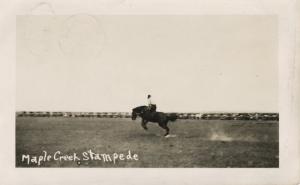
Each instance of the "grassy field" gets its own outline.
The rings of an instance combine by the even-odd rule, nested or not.
[[[140,120],[133,121],[126,118],[67,118],[59,117],[55,118],[39,117],[16,117],[16,166],[19,167],[220,167],[279,167],[278,121],[252,121],[230,120],[179,120],[169,123],[171,133],[177,137],[163,138],[164,131],[154,123],[148,123],[148,131],[143,130],[140,124]],[[115,162],[96,159],[83,160],[83,153],[91,150],[99,156],[106,154],[112,158],[116,157]],[[60,150],[60,154],[55,156],[70,155],[77,154],[80,160],[54,160],[54,153]],[[42,161],[38,166],[34,160],[34,156],[44,155],[43,150],[52,157],[47,161]],[[139,160],[126,159],[129,149],[131,153],[131,158],[135,153]],[[30,155],[31,162],[28,164],[25,159],[22,162],[22,155]],[[124,154],[124,158],[120,158],[121,154]]]

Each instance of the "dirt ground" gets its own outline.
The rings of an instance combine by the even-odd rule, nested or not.
[[[180,167],[189,168],[198,167],[203,168],[207,167],[212,168],[239,167],[279,167],[279,136],[278,121],[252,121],[230,120],[179,120],[169,123],[170,132],[173,137],[168,138],[162,137],[165,131],[159,127],[156,123],[148,123],[148,131],[145,131],[140,125],[140,119],[133,121],[127,118],[100,118],[28,117],[16,117],[16,167],[111,167],[115,168],[120,167],[150,167],[154,168],[161,167],[167,168],[174,167]],[[35,162],[40,160],[39,165]]]

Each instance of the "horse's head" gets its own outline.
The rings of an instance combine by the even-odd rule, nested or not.
[[[147,109],[147,106],[141,106],[137,107],[133,109],[132,110],[132,118],[131,116],[132,120],[135,120],[137,117],[138,116],[142,115]]]
[[[131,115],[132,120],[136,120],[137,116],[137,113],[133,111],[132,112],[132,117]]]

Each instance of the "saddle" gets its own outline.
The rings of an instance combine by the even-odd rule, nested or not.
[[[149,111],[152,112],[156,112],[156,105],[155,104],[151,104],[149,108]]]

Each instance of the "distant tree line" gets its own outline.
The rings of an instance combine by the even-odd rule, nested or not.
[[[279,114],[277,113],[175,113],[177,114],[179,119],[198,119],[205,120],[279,120]],[[131,118],[131,113],[129,112],[61,112],[39,111],[19,111],[21,112],[16,112],[16,116],[19,117],[81,117],[102,118]]]

